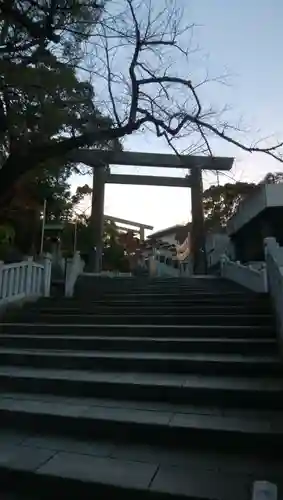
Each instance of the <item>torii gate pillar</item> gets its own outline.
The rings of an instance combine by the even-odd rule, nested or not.
[[[207,269],[205,246],[205,231],[204,224],[203,201],[203,195],[202,172],[201,168],[191,168],[191,206],[192,218],[191,235],[190,239],[191,243],[191,250],[193,258],[193,266],[194,274],[199,274],[203,275],[206,274]]]
[[[143,242],[144,242],[145,238],[145,231],[143,226],[140,226],[140,241]]]
[[[89,256],[88,269],[91,272],[100,272],[102,269],[103,238],[104,224],[104,205],[105,183],[106,176],[105,167],[93,167],[93,178],[92,199],[90,223],[91,231],[91,248]]]

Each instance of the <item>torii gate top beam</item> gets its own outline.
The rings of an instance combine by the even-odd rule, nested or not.
[[[104,215],[104,219],[119,223],[129,225],[140,228],[151,230],[153,229],[153,226],[152,226],[145,224],[117,217],[114,216]]]
[[[156,153],[151,153],[124,151],[110,151],[86,149],[79,149],[71,152],[68,157],[73,161],[84,163],[90,166],[96,167],[108,165],[116,165],[149,167],[178,168],[184,168],[188,169],[195,168],[199,168],[209,170],[220,170],[227,171],[231,169],[233,164],[234,159],[227,157],[196,156],[192,155],[183,155]]]

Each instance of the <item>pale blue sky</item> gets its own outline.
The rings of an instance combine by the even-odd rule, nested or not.
[[[197,24],[193,41],[200,46],[201,51],[198,55],[198,64],[208,68],[209,76],[214,77],[229,73],[228,86],[214,84],[205,91],[203,99],[220,107],[227,104],[231,107],[230,116],[235,125],[240,118],[247,130],[246,139],[247,144],[256,137],[264,137],[273,134],[283,140],[283,127],[282,123],[283,109],[283,79],[282,58],[283,36],[282,24],[283,14],[283,0],[177,0],[183,5],[189,21]],[[190,191],[182,188],[106,185],[105,213],[150,224],[156,229],[187,221],[190,217]],[[264,155],[249,155],[220,141],[214,141],[215,154],[235,156],[236,160],[231,175],[237,179],[251,181],[260,180],[267,171],[283,170],[283,165]],[[149,133],[143,135],[139,133],[127,138],[124,143],[125,149],[158,152],[170,151],[166,145]],[[134,167],[122,171],[137,173],[147,173],[153,171]],[[162,170],[154,171],[155,175],[177,175],[177,171]],[[215,176],[204,174],[204,183],[206,187],[215,181]],[[74,186],[86,182],[84,178],[74,180]],[[221,183],[228,181],[226,177],[221,177]]]

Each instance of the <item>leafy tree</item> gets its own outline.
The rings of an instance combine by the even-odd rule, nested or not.
[[[233,184],[231,183],[224,184],[226,185],[212,186],[203,192],[203,203],[206,228],[222,228],[226,226],[228,220],[236,211],[241,201],[247,196],[255,190],[257,184],[241,182],[237,182]]]
[[[86,41],[93,28],[100,16],[105,2],[97,2],[92,0],[0,0],[1,24],[1,52],[6,60],[23,60],[34,55],[40,49],[45,48],[51,44],[61,55],[69,59],[80,58],[81,43]]]
[[[89,252],[89,249],[92,244],[92,228],[90,222],[90,216],[84,213],[78,214],[74,211],[72,217],[68,220],[62,237],[64,248],[69,251],[73,250],[75,227],[76,225],[76,236],[77,240],[76,245],[76,249],[85,254]],[[119,232],[115,223],[111,221],[105,221],[103,239],[104,248],[107,248],[118,242]],[[81,192],[81,191],[89,188],[85,186],[79,187],[77,191]],[[72,199],[76,198],[75,194]]]
[[[121,234],[116,224],[112,221],[106,221],[104,226],[103,243],[103,269],[110,270],[124,271],[124,272],[129,270],[129,260],[127,252],[120,240]],[[90,223],[89,216],[83,214],[78,216],[76,222],[76,249],[80,251],[82,256],[87,260],[91,243],[91,233],[92,229]],[[68,254],[72,254],[74,248],[75,226],[75,220],[66,224],[62,236],[62,250]]]
[[[124,252],[127,258],[128,263],[129,267],[129,270],[133,270],[137,265],[140,256],[140,252],[142,247],[140,239],[136,235],[135,231],[129,229],[128,231],[121,233],[119,237],[119,241],[120,245],[124,248]]]
[[[125,271],[128,270],[128,262],[125,250],[120,241],[120,236],[121,234],[117,226],[114,221],[108,221],[106,220],[104,224],[103,247],[103,268],[109,270]]]
[[[260,184],[276,184],[283,183],[283,172],[268,172],[262,180]]]
[[[49,222],[55,221],[68,223],[73,217],[74,209],[84,196],[90,192],[90,188],[86,185],[78,187],[76,193],[72,195],[69,182],[70,181],[71,169],[68,167],[63,167],[58,169],[56,165],[53,167],[37,169],[33,172],[30,172],[21,178],[13,187],[13,195],[10,203],[3,208],[0,212],[0,222],[3,224],[8,224],[13,227],[16,235],[14,242],[25,254],[33,248],[38,250],[42,223],[42,213],[44,202],[46,200],[46,221]]]
[[[218,186],[212,186],[203,192],[203,203],[206,228],[224,228],[226,225],[228,220],[236,211],[242,200],[248,196],[250,196],[257,187],[254,183],[237,182],[233,184],[229,183]],[[270,172],[265,175],[263,179],[259,182],[258,186],[265,184],[276,184],[283,183],[283,172]]]
[[[23,153],[31,147],[45,146],[62,136],[67,137],[76,137],[84,131],[85,126],[91,124],[96,127],[110,124],[110,119],[102,116],[93,103],[94,93],[91,83],[78,80],[75,66],[81,55],[81,45],[87,38],[101,12],[102,5],[92,1],[76,0],[51,0],[14,0],[8,1],[0,0],[0,65],[2,77],[0,81],[0,179],[0,195],[2,188],[7,195],[0,205],[0,222],[12,224],[16,231],[15,244],[28,250],[30,245],[37,246],[41,224],[40,217],[44,200],[47,200],[47,220],[66,220],[71,218],[74,205],[78,203],[87,192],[86,187],[79,188],[74,196],[71,195],[69,180],[74,165],[63,157],[54,157],[50,160],[37,162],[34,170],[28,169],[24,159],[13,168],[5,170],[6,160],[19,152]],[[96,145],[107,148],[112,147],[112,141],[103,141]]]
[[[46,148],[51,139],[62,135],[76,137],[83,131],[85,126],[92,122],[98,126],[104,123],[108,123],[109,119],[103,117],[93,105],[94,92],[91,84],[79,81],[75,74],[75,70],[67,67],[61,63],[49,52],[45,50],[45,55],[41,57],[40,63],[30,65],[14,63],[11,68],[4,69],[5,79],[5,85],[0,102],[0,108],[5,111],[6,128],[0,137],[0,155],[2,159],[1,163],[5,165],[5,160],[18,151],[24,151],[30,147],[35,147],[44,143]],[[54,162],[60,165],[69,164],[64,160],[54,158],[52,162],[40,162],[39,168],[47,167],[53,168]],[[28,171],[24,162],[17,166],[19,175]],[[6,172],[6,181],[14,176],[15,170]],[[98,144],[102,147],[112,147],[108,141]],[[0,171],[0,178],[2,173],[3,167]]]
[[[135,254],[138,250],[140,246],[140,241],[138,237],[136,236],[136,232],[130,229],[125,231],[121,231],[119,235],[119,244],[123,246],[125,250],[125,252],[127,256],[131,256]]]
[[[0,81],[0,177],[2,176],[0,191],[10,187],[24,174],[30,170],[24,160],[12,169],[5,170],[6,161],[14,155],[24,155],[30,148],[47,147],[51,140],[57,141],[59,137],[76,137],[82,133],[86,126],[100,127],[104,124],[109,126],[111,121],[103,116],[93,104],[94,92],[91,83],[82,81],[77,77],[75,64],[79,61],[81,44],[88,36],[102,9],[94,2],[77,0],[71,1],[28,0],[22,1],[16,0],[0,1],[0,68],[2,77]],[[48,168],[60,167],[70,165],[66,160],[53,156],[51,162],[44,156],[31,167]],[[98,146],[107,148],[112,146],[111,141],[101,141]]]

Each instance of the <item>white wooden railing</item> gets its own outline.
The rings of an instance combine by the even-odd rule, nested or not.
[[[182,262],[179,263],[180,275],[182,277],[187,277],[192,276],[193,272],[193,260],[192,256],[189,256],[186,261]]]
[[[172,259],[171,254],[167,256],[159,253],[155,253],[149,257],[149,273],[151,277],[161,276],[168,277],[187,277],[192,275],[192,258],[190,257],[185,261],[179,261],[175,259]],[[174,267],[171,263],[176,263],[177,261],[178,267]],[[164,260],[164,262],[161,262],[161,259]]]
[[[80,252],[76,252],[73,257],[74,258],[68,259],[66,260],[66,264],[65,287],[65,296],[70,297],[72,297],[74,292],[74,287],[77,279],[80,274],[82,274],[84,267],[85,263],[83,259],[81,259],[80,254]]]
[[[176,268],[172,266],[166,264],[159,261],[157,261],[156,264],[157,276],[172,277],[176,277],[180,276],[180,272],[179,268]]]
[[[232,260],[234,260],[234,248],[232,242],[227,234],[217,233],[209,233],[206,237],[205,250],[206,248],[207,265],[208,269],[209,269],[215,266],[219,266],[222,255],[226,255]]]
[[[153,254],[150,258],[150,262],[149,271],[151,277],[171,276],[179,276],[180,274],[179,268],[176,268],[168,263],[171,262],[172,264],[172,253],[167,250],[162,250],[162,251],[154,249]]]
[[[268,286],[269,291],[272,301],[274,310],[276,315],[278,339],[279,341],[282,353],[283,353],[283,248],[279,246],[275,239],[276,238],[267,238],[264,240],[265,248],[265,254],[267,274]]]
[[[267,292],[267,288],[266,268],[264,262],[262,268],[263,269],[256,269],[251,265],[244,265],[237,261],[231,261],[228,256],[224,255],[221,258],[220,266],[221,268],[221,276],[228,279],[233,281],[247,288],[256,292],[262,293]]]
[[[42,296],[46,297],[50,295],[51,269],[51,255],[45,255],[41,263],[34,262],[33,257],[28,257],[25,261],[9,264],[5,264],[0,260],[0,307],[21,300]]]

